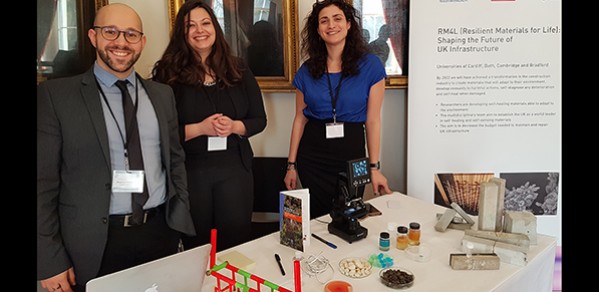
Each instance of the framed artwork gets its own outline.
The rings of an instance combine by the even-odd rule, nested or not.
[[[292,83],[293,77],[298,68],[299,58],[297,50],[298,46],[297,9],[297,0],[206,0],[212,6],[226,37],[227,41],[236,55],[245,59],[256,78],[262,91],[294,91]],[[185,0],[169,0],[168,4],[170,29],[172,30],[177,13]]]
[[[386,88],[407,88],[408,64],[408,50],[409,0],[354,0],[349,2],[361,13],[363,32],[366,39],[372,52],[379,57],[385,65],[387,75]]]
[[[36,60],[37,82],[82,73],[92,65],[95,59],[95,51],[87,37],[87,30],[92,27],[96,11],[101,7],[107,4],[108,0],[85,1],[81,0],[59,0],[55,1],[37,0],[37,53]]]

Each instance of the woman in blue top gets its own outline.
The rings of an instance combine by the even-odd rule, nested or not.
[[[308,57],[298,71],[293,81],[296,91],[296,114],[293,122],[285,183],[288,189],[296,189],[299,174],[302,187],[309,188],[311,196],[311,219],[330,213],[333,206],[333,199],[337,194],[338,173],[346,171],[347,161],[365,157],[367,148],[372,172],[372,184],[374,193],[391,193],[386,178],[380,171],[380,115],[385,89],[385,70],[380,61],[375,55],[368,53],[367,45],[363,37],[357,12],[351,5],[341,0],[323,0],[315,3],[302,31],[302,54]],[[359,196],[363,193],[362,187]]]

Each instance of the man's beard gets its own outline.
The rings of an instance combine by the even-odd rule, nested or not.
[[[139,53],[135,54],[134,52],[133,56],[126,64],[118,63],[114,60],[110,58],[108,53],[107,53],[106,49],[113,49],[110,47],[108,47],[104,50],[98,50],[99,54],[99,55],[102,60],[108,67],[116,72],[117,72],[121,73],[126,72],[133,67],[133,66],[139,58],[141,54]],[[120,69],[123,65],[126,66],[122,69]],[[117,48],[122,50],[124,49],[122,48]]]

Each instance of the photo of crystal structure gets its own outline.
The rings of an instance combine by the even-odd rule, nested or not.
[[[526,210],[531,212],[536,215],[557,215],[558,197],[559,174],[554,172],[547,173],[501,173],[500,178],[506,179],[506,187],[504,199],[504,203],[505,210],[516,211],[522,211]]]

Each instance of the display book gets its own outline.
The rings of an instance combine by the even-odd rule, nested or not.
[[[303,252],[305,247],[310,246],[310,198],[309,189],[286,190],[279,193],[279,203],[280,243],[284,245]]]

